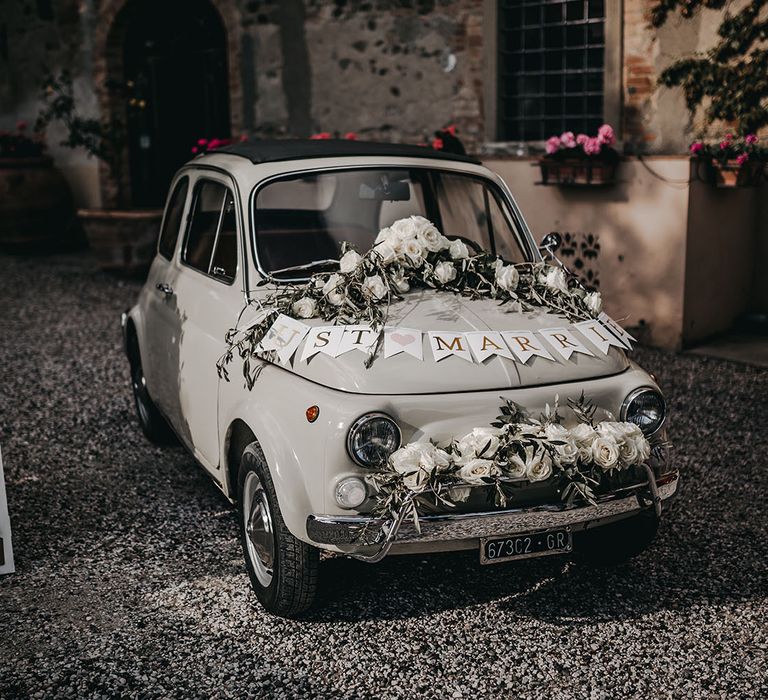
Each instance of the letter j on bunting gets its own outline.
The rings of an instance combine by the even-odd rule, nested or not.
[[[267,351],[275,351],[278,359],[282,364],[288,363],[303,339],[309,331],[311,327],[281,313],[270,328],[260,345],[261,349]]]
[[[429,335],[431,348],[435,361],[438,362],[449,356],[454,355],[460,357],[468,362],[473,363],[472,355],[470,353],[468,341],[463,333],[440,332],[430,331]]]

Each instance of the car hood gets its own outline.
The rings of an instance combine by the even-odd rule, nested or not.
[[[423,361],[403,353],[385,359],[380,351],[370,367],[366,369],[367,354],[354,350],[334,358],[321,354],[316,355],[305,362],[300,361],[303,345],[299,348],[287,369],[300,376],[328,387],[348,392],[370,394],[413,394],[492,390],[560,383],[616,374],[626,369],[629,365],[625,352],[612,347],[606,356],[587,344],[595,353],[594,357],[575,352],[568,361],[558,357],[555,362],[534,356],[525,364],[494,355],[482,364],[469,362],[457,356],[450,356],[438,362],[434,361],[426,334],[423,340]],[[404,300],[390,306],[387,324],[425,331],[452,331],[457,332],[480,331],[530,330],[567,325],[567,321],[561,316],[542,310],[523,312],[512,311],[510,306],[486,299],[472,300],[448,293],[429,290],[419,290],[408,293]]]

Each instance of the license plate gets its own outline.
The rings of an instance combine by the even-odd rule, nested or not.
[[[482,538],[480,544],[480,564],[490,564],[517,559],[522,559],[570,552],[572,548],[572,535],[570,526],[565,528],[552,529],[496,538]]]

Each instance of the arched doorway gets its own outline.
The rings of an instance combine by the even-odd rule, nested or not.
[[[191,157],[191,149],[198,138],[225,137],[230,135],[227,52],[227,36],[220,15],[208,0],[130,0],[123,9],[122,82],[130,87],[127,109],[127,151],[131,202],[134,206],[149,207],[162,205],[174,172]]]

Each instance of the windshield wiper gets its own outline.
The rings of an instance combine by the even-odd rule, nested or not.
[[[318,266],[332,264],[338,266],[340,263],[338,259],[320,259],[322,260],[317,260],[304,264],[286,267],[270,271],[268,275],[272,276],[283,273],[298,271],[308,270]]]

